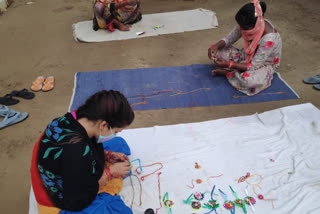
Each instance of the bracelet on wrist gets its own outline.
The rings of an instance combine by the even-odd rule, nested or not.
[[[231,69],[234,64],[235,63],[231,60],[229,60],[228,64],[228,68]]]

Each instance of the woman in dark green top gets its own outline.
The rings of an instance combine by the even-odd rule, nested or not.
[[[98,191],[100,185],[105,185],[110,179],[124,177],[130,172],[130,166],[128,157],[121,153],[109,153],[109,158],[117,161],[108,168],[105,165],[105,153],[101,142],[108,140],[131,124],[134,118],[134,114],[126,98],[120,92],[109,90],[111,91],[100,91],[89,98],[86,103],[74,111],[52,121],[47,127],[35,147],[33,156],[34,162],[31,167],[32,183],[37,201],[40,205],[59,208],[59,209],[69,211],[80,211],[88,207],[97,197]]]

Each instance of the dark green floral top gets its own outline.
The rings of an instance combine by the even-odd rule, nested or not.
[[[62,210],[79,211],[87,207],[95,198],[98,192],[99,186],[98,181],[103,173],[104,163],[104,154],[102,144],[97,144],[95,138],[90,139],[81,124],[76,121],[69,112],[64,116],[53,120],[47,127],[40,143],[37,162],[40,175],[45,189],[54,205]]]

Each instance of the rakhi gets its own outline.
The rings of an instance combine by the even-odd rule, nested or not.
[[[255,210],[253,206],[256,202],[254,198],[249,196],[249,194],[246,188],[245,191],[247,197],[245,199],[245,203],[249,205],[250,205],[251,208],[254,213],[255,211]]]
[[[158,162],[148,165],[142,166],[140,167],[144,167],[143,168],[152,166],[156,165],[160,165],[160,168],[159,168],[153,172],[146,175],[140,177],[140,180],[143,181],[144,181],[145,178],[150,176],[151,175],[155,174],[157,172],[163,168],[163,164],[159,162]],[[139,173],[138,168],[141,168],[139,167],[138,167],[135,169],[136,173],[140,175],[141,174],[141,170]]]
[[[162,207],[161,198],[160,183],[160,178],[161,172],[160,172],[156,175],[158,175],[158,185],[159,195],[159,199],[160,207],[156,209],[156,214],[158,213],[158,212]]]
[[[235,180],[239,183],[246,181],[250,176],[250,174],[248,171],[246,175],[241,177],[238,179]]]
[[[172,214],[172,209],[174,206],[174,201],[169,199],[169,197],[168,192],[166,192],[162,200],[164,207],[168,208],[169,212],[169,214]]]
[[[239,198],[237,194],[229,184],[229,187],[231,190],[236,199],[235,202],[235,203],[237,206],[242,208],[244,213],[246,214],[247,212],[245,204],[243,200]]]
[[[193,201],[194,197],[194,196],[193,192],[186,200],[183,200],[184,203],[192,206],[191,207],[191,208],[196,211],[200,210],[202,207],[202,205],[200,201]]]
[[[191,184],[192,182],[192,186],[187,185],[187,187],[191,188],[192,189],[195,187],[193,182],[195,181],[198,185],[199,184],[207,182],[212,178],[217,178],[223,176],[223,174],[222,174],[218,176],[211,176],[209,177],[205,180],[204,181],[200,179],[192,179]]]
[[[263,177],[261,175],[255,174],[257,175],[251,175],[244,181],[248,184],[251,185],[254,193],[258,198],[260,200],[270,201],[272,202],[272,206],[274,209],[274,200],[277,200],[275,199],[265,199],[263,195],[262,194],[258,194],[256,191],[256,187],[258,187],[261,191],[262,189],[260,185],[263,180]],[[250,178],[253,178],[251,177],[259,177],[259,182],[255,183],[251,183],[247,180]]]
[[[219,191],[222,197],[224,197],[225,201],[223,205],[225,209],[230,210],[231,214],[235,214],[235,205],[233,201],[229,201],[228,198],[227,194],[225,193],[220,189],[219,190]]]
[[[134,200],[135,194],[133,183],[132,178],[132,176],[135,176],[137,179],[139,183],[140,187],[140,201],[139,206],[143,205],[142,204],[142,187],[141,183],[139,179],[136,175],[132,174],[130,177],[131,187],[132,185],[133,196],[132,201],[130,207],[132,208]]]
[[[142,172],[142,168],[140,159],[135,159],[131,161],[130,162],[130,166],[133,162],[138,161],[139,166],[140,170],[140,172]]]
[[[212,209],[207,213],[205,214],[209,214],[214,211],[215,211],[216,214],[218,214],[216,209],[219,207],[219,203],[217,203],[217,200],[214,200],[213,197],[215,186],[214,184],[212,191],[211,192],[211,200],[210,200],[202,206],[205,208],[210,209]]]

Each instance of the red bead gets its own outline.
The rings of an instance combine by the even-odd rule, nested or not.
[[[265,199],[264,198],[264,196],[260,194],[259,196],[258,194],[258,198],[261,200]]]

